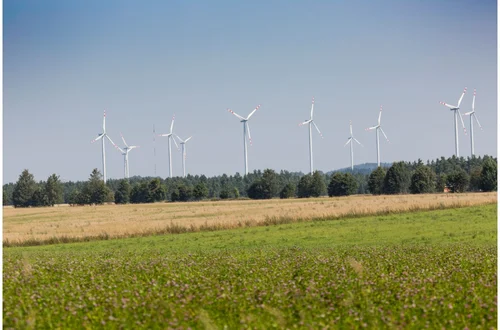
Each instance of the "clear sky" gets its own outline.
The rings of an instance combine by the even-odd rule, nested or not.
[[[102,170],[100,143],[90,143],[101,131],[103,110],[107,111],[107,133],[122,147],[121,131],[129,144],[141,145],[130,153],[130,175],[153,176],[156,162],[157,176],[168,176],[167,138],[156,138],[156,158],[153,154],[152,125],[158,133],[168,132],[172,115],[176,115],[174,131],[183,138],[194,136],[187,144],[187,173],[209,175],[243,173],[242,125],[226,108],[245,117],[258,104],[263,105],[249,122],[253,143],[248,152],[249,170],[269,168],[308,172],[308,129],[297,125],[309,117],[311,98],[315,97],[315,120],[324,135],[322,140],[315,131],[313,136],[315,169],[326,171],[350,166],[349,148],[343,146],[349,135],[349,120],[353,121],[354,136],[365,146],[355,148],[354,163],[376,162],[375,133],[364,129],[376,124],[380,105],[384,106],[382,125],[392,144],[381,139],[381,162],[425,160],[452,156],[454,152],[453,114],[438,101],[455,104],[465,86],[469,88],[462,104],[462,112],[470,111],[473,89],[477,88],[476,109],[483,131],[475,127],[476,155],[497,155],[497,2],[492,0],[347,1],[129,1],[3,0],[4,79],[3,84],[3,182],[15,182],[25,167],[40,181],[55,173],[65,181],[86,180],[94,167]],[[109,178],[123,178],[123,157],[107,143],[107,173]],[[470,137],[460,133],[460,155],[470,156]],[[173,153],[173,175],[181,175],[181,155],[177,151]],[[469,118],[463,117],[468,131]]]

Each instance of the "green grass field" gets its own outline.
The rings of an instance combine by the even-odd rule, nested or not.
[[[177,328],[297,328],[455,328],[484,329],[497,327],[497,204],[483,206],[326,221],[309,222],[228,230],[31,247],[3,248],[3,328],[143,328],[154,329]]]

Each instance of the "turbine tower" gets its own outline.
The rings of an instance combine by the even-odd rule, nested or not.
[[[461,96],[458,101],[458,105],[455,106],[453,105],[448,104],[444,102],[439,103],[447,107],[452,111],[454,111],[454,116],[455,138],[455,153],[456,157],[459,157],[459,150],[458,129],[458,118],[459,116],[462,123],[462,124],[464,132],[466,135],[466,131],[465,127],[460,111],[459,112],[461,102],[467,90],[467,87],[465,87],[463,92]]]
[[[126,142],[121,132],[120,134],[122,139],[125,145],[125,147],[126,148],[122,149],[116,145],[114,145],[122,154],[124,157],[124,178],[129,179],[129,167],[128,154],[131,150],[135,148],[139,148],[139,146],[129,146]]]
[[[355,138],[354,137],[352,131],[352,121],[350,121],[350,136],[344,146],[344,148],[348,144],[350,143],[351,164],[351,171],[353,171],[353,141],[357,142],[359,145],[364,146]]]
[[[480,129],[482,130],[482,128],[476,115],[474,105],[475,107],[475,103],[476,91],[474,88],[473,100],[472,105],[472,111],[470,112],[464,113],[464,115],[469,115],[470,117],[470,127],[471,147],[471,156],[474,156],[474,147],[473,120],[473,116],[476,121]]]
[[[175,145],[176,145],[177,149],[179,149],[175,139],[173,139],[173,129],[175,117],[175,114],[172,119],[170,128],[170,132],[165,134],[161,134],[158,136],[168,137],[168,151],[169,171],[169,177],[172,178],[172,166],[171,147],[171,140],[173,140]]]
[[[106,115],[104,110],[103,123],[103,127],[102,125],[103,130],[102,133],[99,133],[97,138],[91,141],[91,143],[93,143],[99,140],[103,141],[102,142],[102,154],[103,174],[103,180],[105,184],[106,182],[106,171],[105,152],[105,139],[103,138],[107,138],[112,144],[112,145],[116,146],[109,136],[107,135],[105,127],[105,123]]]
[[[247,150],[247,146],[246,137],[248,132],[248,139],[250,143],[251,146],[253,144],[252,143],[250,131],[248,122],[253,115],[260,107],[260,105],[259,105],[245,118],[237,114],[230,109],[226,109],[238,118],[241,120],[239,121],[243,123],[243,129],[244,161],[244,172],[246,176],[248,173],[248,167]]]
[[[380,166],[380,158],[379,139],[379,130],[381,131],[388,142],[389,142],[389,140],[386,135],[381,126],[381,125],[382,105],[381,104],[378,120],[378,124],[375,126],[367,128],[366,131],[375,129],[376,131],[376,136],[377,156],[377,164],[379,168]]]
[[[186,151],[185,144],[193,137],[191,136],[185,140],[182,140],[176,133],[175,135],[179,140],[179,142],[181,146],[182,156],[182,160],[183,176],[185,179],[186,175],[185,167]]]
[[[323,138],[323,136],[318,127],[313,120],[314,100],[314,96],[312,99],[312,103],[310,115],[310,119],[309,120],[305,120],[304,122],[299,124],[299,126],[301,126],[307,124],[309,125],[309,141],[310,161],[310,173],[313,174],[313,160],[312,139],[312,129],[311,125],[315,125],[314,126],[322,138]]]

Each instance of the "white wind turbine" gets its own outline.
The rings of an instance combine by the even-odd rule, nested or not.
[[[103,141],[102,142],[102,154],[103,174],[103,180],[105,184],[106,182],[106,171],[105,152],[105,145],[104,138],[107,138],[112,144],[112,145],[116,146],[109,136],[107,135],[105,127],[105,123],[106,115],[104,110],[103,123],[103,132],[99,134],[97,138],[91,141],[91,143],[93,143],[99,140]]]
[[[260,105],[259,105],[245,118],[237,114],[230,109],[226,109],[238,118],[241,120],[239,121],[243,123],[243,129],[244,151],[244,172],[246,176],[248,173],[248,166],[247,151],[247,147],[246,136],[248,132],[248,139],[250,143],[251,146],[253,144],[252,143],[250,131],[248,121],[253,115],[260,107]]]
[[[179,149],[177,144],[174,138],[173,137],[173,129],[175,117],[175,114],[172,119],[170,128],[170,132],[165,134],[161,134],[158,136],[168,137],[168,148],[169,168],[169,177],[172,178],[172,167],[171,148],[171,140],[173,140],[175,145],[176,145],[177,149]]]
[[[480,129],[482,130],[482,128],[476,115],[475,108],[474,109],[475,104],[476,90],[474,89],[473,99],[472,106],[472,111],[470,112],[464,113],[464,115],[469,115],[470,117],[470,127],[471,147],[471,156],[474,156],[474,143],[473,124],[473,116],[476,121]]]
[[[191,136],[185,140],[182,140],[176,133],[175,135],[179,140],[180,146],[181,144],[182,158],[182,163],[183,173],[183,177],[186,177],[185,165],[186,153],[186,149],[185,144],[193,137]]]
[[[139,148],[139,146],[129,146],[126,142],[122,134],[120,133],[122,139],[125,145],[125,147],[126,148],[122,149],[116,145],[114,145],[122,154],[124,157],[124,177],[127,179],[129,179],[129,165],[128,154],[131,150],[135,148]]]
[[[367,131],[370,130],[376,129],[376,136],[377,156],[377,166],[380,167],[380,158],[379,139],[379,130],[381,131],[388,142],[389,142],[389,140],[386,135],[381,126],[381,125],[382,105],[381,105],[378,119],[378,123],[376,126],[370,127],[366,129]]]
[[[355,138],[354,137],[352,131],[352,121],[350,121],[350,136],[344,146],[344,148],[348,144],[350,143],[351,164],[351,171],[353,171],[353,141],[357,142],[359,145],[364,146]]]
[[[448,104],[444,102],[440,102],[440,104],[444,105],[449,108],[450,108],[451,111],[454,111],[454,117],[455,137],[455,153],[456,157],[459,157],[459,150],[458,129],[458,118],[459,116],[462,123],[462,124],[464,132],[466,135],[466,131],[465,127],[460,111],[459,111],[462,100],[467,90],[467,87],[465,87],[463,92],[461,96],[458,101],[458,105],[455,106],[453,105]]]
[[[318,127],[313,120],[314,100],[314,96],[312,99],[312,103],[310,115],[310,119],[309,120],[305,120],[304,122],[299,124],[299,126],[306,125],[304,124],[309,124],[309,141],[310,161],[310,173],[313,174],[313,160],[312,139],[312,129],[311,125],[314,125],[316,129],[322,138],[323,138],[323,136]]]

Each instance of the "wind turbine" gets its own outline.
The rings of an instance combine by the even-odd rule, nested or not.
[[[380,166],[380,158],[379,139],[379,130],[381,131],[388,142],[390,142],[382,128],[381,125],[382,106],[381,104],[378,120],[378,124],[375,126],[367,128],[366,131],[375,129],[376,131],[376,136],[377,156],[377,164],[379,168]]]
[[[473,125],[473,116],[476,121],[480,129],[482,130],[482,128],[480,124],[476,115],[474,106],[475,104],[476,90],[474,89],[473,99],[472,106],[472,111],[470,112],[464,113],[464,115],[470,115],[470,127],[471,147],[471,156],[474,156],[474,144]]]
[[[181,147],[182,153],[182,163],[183,173],[183,177],[186,177],[185,165],[186,153],[185,144],[193,137],[191,136],[185,140],[182,140],[176,133],[175,136],[179,139]]]
[[[112,144],[112,145],[116,146],[109,136],[108,136],[106,132],[105,125],[106,115],[104,110],[103,123],[103,129],[102,133],[98,134],[97,138],[91,141],[91,143],[93,143],[99,140],[103,141],[102,142],[102,153],[103,173],[103,180],[105,184],[106,182],[106,171],[105,152],[105,142],[104,138],[107,138]]]
[[[171,148],[171,140],[173,140],[175,145],[176,145],[177,149],[179,149],[175,139],[173,139],[173,129],[175,117],[175,114],[172,119],[170,129],[170,133],[162,134],[161,134],[158,136],[168,137],[168,148],[169,168],[169,177],[172,178],[172,167]]]
[[[318,127],[313,120],[314,100],[314,96],[312,99],[312,104],[311,108],[310,119],[309,120],[305,120],[304,122],[299,124],[299,126],[306,125],[304,124],[309,124],[309,140],[310,160],[310,171],[312,175],[313,173],[313,160],[312,139],[312,130],[311,125],[315,125],[314,126],[322,138],[323,138],[323,136]]]
[[[241,120],[239,121],[243,123],[243,129],[244,151],[244,172],[246,176],[248,173],[248,166],[247,151],[247,147],[246,136],[248,132],[248,139],[250,143],[251,146],[253,144],[252,143],[250,131],[248,121],[253,115],[260,107],[260,105],[259,105],[245,118],[237,114],[230,109],[226,109],[238,118]]]
[[[456,157],[459,157],[459,150],[458,129],[458,118],[456,117],[460,117],[464,131],[466,135],[466,131],[465,127],[460,111],[459,112],[461,102],[467,90],[467,87],[465,87],[463,92],[461,96],[458,101],[458,105],[455,106],[453,105],[448,104],[444,102],[439,103],[447,107],[452,111],[454,111],[455,143],[455,153]]]
[[[357,139],[353,137],[352,128],[352,121],[350,121],[350,136],[344,146],[344,148],[348,144],[350,143],[351,164],[351,171],[353,171],[353,141],[357,142],[359,145],[363,146]]]
[[[125,145],[125,147],[126,148],[122,149],[116,145],[114,145],[122,154],[124,157],[124,177],[127,179],[129,179],[129,169],[128,154],[131,150],[135,148],[139,148],[139,146],[129,146],[126,142],[121,132],[120,134],[122,139]]]

